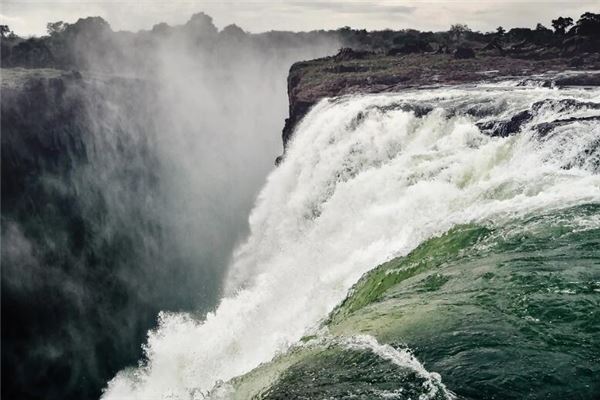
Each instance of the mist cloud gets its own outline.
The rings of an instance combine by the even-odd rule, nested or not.
[[[334,34],[319,33],[299,35],[283,31],[251,36],[235,25],[219,30],[208,15],[199,13],[180,26],[159,25],[144,33],[114,32],[106,21],[96,18],[84,19],[47,39],[56,66],[82,73],[36,71],[32,80],[18,79],[2,91],[2,277],[3,325],[12,327],[3,331],[3,363],[17,367],[3,370],[3,394],[13,398],[78,399],[94,398],[117,370],[138,361],[147,331],[154,326],[159,311],[189,311],[201,316],[216,306],[233,248],[247,235],[249,210],[282,148],[281,129],[287,113],[286,76],[292,63],[333,53],[340,46]],[[16,69],[2,79],[29,74],[28,70]]]

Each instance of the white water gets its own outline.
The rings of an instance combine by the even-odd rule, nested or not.
[[[147,361],[136,369],[121,372],[109,383],[104,399],[198,399],[216,384],[247,372],[281,352],[316,327],[367,270],[392,257],[407,253],[421,242],[460,223],[502,219],[520,214],[600,200],[600,176],[591,173],[592,166],[581,157],[581,149],[600,137],[597,121],[579,122],[559,128],[543,140],[534,139],[532,131],[506,138],[491,138],[480,133],[473,117],[458,114],[449,118],[448,110],[475,108],[490,111],[494,118],[509,117],[537,101],[552,98],[577,98],[600,103],[600,91],[557,90],[541,88],[513,88],[502,85],[498,87],[443,89],[388,95],[354,97],[320,102],[298,127],[284,163],[270,175],[250,217],[251,234],[234,255],[228,279],[228,293],[214,313],[199,321],[186,314],[161,314],[159,328],[150,333],[146,347]],[[421,119],[407,111],[373,108],[404,104],[426,104],[438,107]],[[528,126],[562,117],[554,106],[543,107]],[[593,111],[569,109],[563,115],[593,116]],[[364,115],[358,124],[356,118],[360,111]]]
[[[369,335],[362,335],[345,338],[343,339],[342,344],[347,348],[357,350],[365,350],[370,351],[378,356],[404,368],[410,368],[425,380],[423,387],[425,393],[420,396],[418,400],[426,400],[435,398],[439,390],[444,390],[444,398],[453,399],[456,397],[441,384],[441,378],[439,374],[427,371],[420,362],[416,359],[412,353],[405,349],[398,350],[389,345],[378,343],[376,339]],[[401,387],[398,392],[382,392],[378,394],[382,398],[404,398]]]

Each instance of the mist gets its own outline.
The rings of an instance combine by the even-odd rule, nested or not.
[[[3,72],[2,130],[2,275],[3,327],[3,364],[15,367],[2,369],[3,393],[14,398],[77,399],[97,398],[103,385],[120,369],[138,362],[147,331],[155,325],[159,311],[191,311],[200,317],[215,307],[219,299],[232,250],[247,234],[249,213],[258,192],[282,148],[280,132],[287,114],[286,75],[292,63],[333,53],[340,45],[335,35],[318,32],[303,34],[279,32],[252,35],[233,25],[218,31],[210,17],[200,12],[183,26],[156,25],[150,32],[113,32],[105,21],[91,17],[57,29],[47,40],[54,53],[51,62],[64,73],[45,72],[19,87],[16,76],[29,75],[30,71]]]

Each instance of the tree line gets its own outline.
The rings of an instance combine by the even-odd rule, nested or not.
[[[341,46],[395,55],[422,52],[447,52],[460,46],[467,46],[483,49],[496,49],[503,53],[505,48],[515,51],[533,46],[547,50],[547,56],[568,56],[583,52],[600,52],[600,14],[586,12],[576,21],[569,17],[558,17],[550,22],[551,29],[540,23],[534,28],[514,28],[507,30],[501,26],[494,31],[484,33],[471,30],[466,24],[454,24],[445,32],[423,32],[411,29],[371,31],[343,27],[336,30],[321,30],[297,33],[272,31],[259,34],[248,33],[235,25],[230,25],[219,31],[213,23],[211,17],[203,13],[195,14],[185,25],[173,26],[163,23],[155,25],[151,30],[134,33],[128,32],[114,32],[106,21],[99,17],[83,18],[72,24],[61,21],[47,23],[47,35],[41,37],[23,38],[12,32],[8,25],[0,25],[2,67],[50,67],[68,69],[107,69],[106,59],[117,59],[134,64],[144,61],[143,53],[167,38],[189,42],[196,46],[209,47],[227,46],[231,41],[249,46],[260,46],[267,48],[274,43],[278,46],[299,41],[309,41],[324,37],[338,40]],[[132,48],[136,49],[134,57],[131,53]]]

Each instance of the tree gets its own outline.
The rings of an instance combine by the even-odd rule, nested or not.
[[[466,33],[471,31],[471,29],[465,24],[455,24],[450,27],[449,33],[451,38],[453,38],[456,43],[458,43]]]
[[[8,26],[9,25],[0,25],[0,35],[2,38],[6,38],[10,33],[11,32]]]
[[[600,14],[596,14],[589,12],[585,12],[580,18],[577,22],[577,24],[574,28],[577,34],[585,36],[600,37]]]
[[[185,28],[197,36],[207,38],[214,37],[218,32],[218,28],[214,25],[212,17],[202,12],[192,15],[189,21],[185,24]]]
[[[164,35],[168,33],[168,32],[173,29],[166,23],[162,22],[161,23],[155,24],[152,28],[151,32],[155,34]]]
[[[53,22],[47,24],[47,33],[51,36],[53,36],[62,32],[68,27],[68,24],[66,24],[62,21],[58,21],[56,22],[51,23]]]
[[[505,30],[502,26],[499,26],[496,30],[496,32],[498,36],[502,36],[504,35],[506,31]]]
[[[227,25],[229,26],[224,27],[220,33],[223,37],[241,39],[245,38],[246,34],[244,30],[238,26],[234,24]]]
[[[556,34],[563,35],[565,34],[566,30],[566,28],[572,25],[573,25],[573,19],[569,17],[565,18],[563,17],[559,17],[559,18],[552,20],[552,26],[554,29]]]

